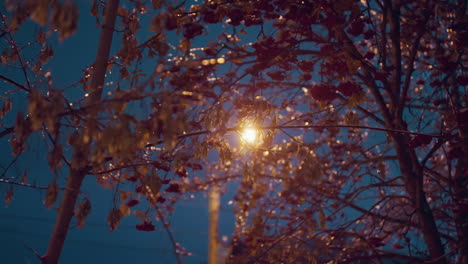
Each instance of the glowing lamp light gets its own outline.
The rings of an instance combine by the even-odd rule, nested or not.
[[[255,128],[249,127],[246,128],[245,127],[241,133],[241,136],[246,143],[251,144],[255,144],[258,138],[258,132]]]

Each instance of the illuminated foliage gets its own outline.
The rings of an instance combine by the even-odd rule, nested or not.
[[[0,35],[9,45],[1,54],[2,67],[19,68],[24,74],[17,80],[0,74],[10,90],[0,108],[1,140],[9,140],[11,154],[20,157],[27,149],[28,139],[42,134],[51,170],[70,170],[69,179],[95,177],[99,184],[118,193],[108,216],[109,228],[114,231],[122,218],[132,214],[142,221],[135,228],[145,232],[168,226],[164,217],[173,211],[175,203],[186,194],[205,191],[213,186],[238,188],[232,202],[236,219],[228,263],[368,263],[390,259],[419,263],[426,261],[437,263],[468,263],[468,160],[467,55],[467,33],[466,1],[417,0],[411,1],[374,0],[364,1],[301,0],[197,1],[129,0],[116,9],[117,21],[114,28],[119,31],[120,50],[101,61],[111,81],[104,86],[110,92],[97,97],[93,81],[98,63],[83,70],[83,77],[71,86],[82,92],[81,98],[70,97],[65,90],[51,85],[53,76],[42,68],[54,55],[50,42],[56,28],[62,41],[76,30],[78,12],[70,1],[17,1],[9,0]],[[26,63],[14,34],[29,17],[42,28],[29,48],[38,54]],[[60,190],[51,176],[45,202],[47,207],[53,207]],[[92,202],[85,198],[75,211],[79,226],[83,226]],[[95,1],[90,12],[101,23],[105,1]],[[28,104],[27,110],[15,106],[16,93]],[[7,204],[12,200],[13,190],[8,188],[5,197]],[[173,240],[175,252],[183,252]],[[211,152],[216,158],[207,158]]]

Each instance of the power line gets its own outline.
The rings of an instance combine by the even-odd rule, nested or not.
[[[55,220],[55,218],[45,217],[30,216],[26,216],[11,214],[0,214],[0,218],[6,218],[23,220],[28,221],[44,222],[52,224]],[[207,236],[209,234],[206,232],[196,231],[186,230],[174,229],[170,229],[174,233],[181,233]],[[104,228],[108,228],[109,226],[105,224],[90,221],[90,222],[86,221],[86,226],[93,227]],[[135,229],[135,225],[121,225],[117,228],[124,230]],[[161,232],[165,232],[165,231],[161,229],[157,229],[154,231]],[[1,228],[0,231],[1,233]]]
[[[155,252],[172,255],[173,251],[172,249],[153,247],[143,247],[117,243],[112,243],[101,241],[82,239],[71,238],[67,238],[67,243],[81,244],[85,244],[91,246],[95,246],[97,245],[101,247],[108,248],[112,248],[132,250],[146,251]],[[16,229],[4,228],[0,228],[0,232],[4,233],[19,234],[30,236],[45,237],[51,236],[48,234],[32,232],[18,230]]]

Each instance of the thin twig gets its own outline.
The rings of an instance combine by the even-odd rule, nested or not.
[[[154,201],[152,203],[155,208],[159,218],[160,218],[165,230],[169,237],[173,246],[173,249],[177,264],[181,264],[182,262],[178,253],[178,246],[172,233],[170,229],[169,228],[169,224],[166,223],[164,216],[161,212]]]

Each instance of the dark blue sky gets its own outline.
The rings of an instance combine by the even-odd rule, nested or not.
[[[108,232],[107,215],[112,206],[112,192],[97,185],[95,179],[90,176],[85,180],[83,191],[91,198],[92,210],[83,229],[79,230],[73,227],[67,237],[61,259],[61,263],[73,264],[84,263],[175,263],[171,245],[167,236],[159,223],[155,232],[142,232],[135,229],[136,219],[131,216],[123,219],[119,228],[113,232]],[[0,246],[1,263],[39,263],[38,259],[25,245],[29,246],[41,254],[45,252],[55,219],[56,209],[48,209],[42,204],[46,193],[35,189],[15,187],[13,201],[7,209],[2,206],[0,213]],[[89,16],[90,0],[79,1],[80,15],[78,31],[60,44],[56,37],[52,37],[54,49],[54,59],[50,61],[46,67],[53,75],[53,86],[62,89],[82,77],[81,70],[92,63],[96,54],[99,32],[93,17]],[[205,263],[207,258],[208,220],[207,200],[203,194],[197,194],[195,199],[181,202],[174,215],[167,219],[171,221],[174,237],[194,256],[184,259],[183,263]],[[28,169],[28,182],[45,187],[55,176],[48,167],[46,158],[43,151],[45,145],[38,134],[29,140],[29,148],[6,173],[5,178],[21,175],[24,169]],[[228,198],[224,196],[220,218],[220,235],[230,235],[233,229],[233,215],[227,204]],[[29,21],[15,37],[19,43],[28,41],[39,28]],[[13,158],[8,151],[0,151],[1,166],[6,166]],[[70,88],[66,91],[71,96],[82,96],[83,90],[76,88]],[[17,72],[9,71],[3,67],[1,73],[13,78],[22,78]],[[111,54],[115,54],[119,47],[120,35],[115,35]],[[9,149],[8,143],[5,138],[0,141],[0,149]],[[26,102],[20,99],[14,103],[16,107],[25,108]],[[64,186],[65,175],[59,173],[59,185]],[[0,188],[2,195],[8,186],[2,183]],[[14,112],[5,118],[14,118]],[[6,46],[2,42],[1,49]]]

